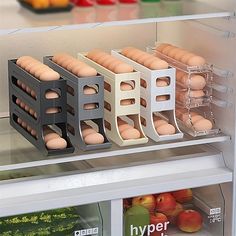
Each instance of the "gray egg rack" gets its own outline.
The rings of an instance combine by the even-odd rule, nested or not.
[[[66,91],[66,81],[62,78],[56,81],[41,81],[16,64],[16,59],[8,61],[9,92],[10,124],[40,151],[45,155],[57,155],[70,153],[74,152],[74,149],[67,134],[67,115],[66,106],[67,102]],[[47,127],[52,126],[60,131],[61,135],[67,142],[67,148],[59,150],[60,149],[54,149],[50,150],[46,148],[44,140],[43,131],[44,127]],[[36,112],[37,116],[36,118],[19,106],[16,102],[17,97],[25,104]],[[36,97],[34,98],[20,87],[17,83],[18,80],[28,86],[35,91]],[[37,137],[33,136],[27,129],[22,127],[17,121],[18,117],[29,126],[36,131]],[[45,94],[49,90],[59,91],[59,98],[53,99],[46,99]],[[59,112],[54,114],[47,114],[46,111],[49,108],[53,108],[55,107],[60,108]]]
[[[111,144],[108,139],[106,135],[104,121],[104,77],[100,75],[93,76],[89,77],[79,77],[75,75],[59,65],[52,61],[52,57],[48,56],[43,58],[44,63],[59,73],[61,77],[67,81],[67,106],[68,128],[68,133],[71,140],[74,145],[85,151],[92,150],[102,149],[111,147]],[[104,139],[104,143],[98,144],[89,145],[85,143],[82,134],[81,124],[86,121],[94,123],[98,128],[98,132],[103,135]],[[88,95],[84,94],[84,87],[86,86],[96,87],[97,93]],[[94,103],[95,103],[97,108],[85,110],[83,105]]]

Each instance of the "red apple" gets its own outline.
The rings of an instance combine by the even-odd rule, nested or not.
[[[172,210],[166,211],[164,213],[167,217],[170,222],[170,223],[174,224],[176,223],[176,219],[179,213],[183,211],[184,210],[183,206],[179,203],[176,203],[176,207]]]
[[[177,217],[176,224],[180,230],[181,230],[184,232],[193,233],[198,231],[202,228],[203,220],[203,219],[200,213],[195,210],[183,210]]]
[[[176,202],[174,197],[169,193],[161,193],[161,195],[160,193],[156,199],[156,207],[157,211],[161,212],[165,213],[163,212],[174,210],[176,206]]]
[[[140,205],[146,208],[151,212],[153,212],[155,210],[155,206],[156,204],[155,199],[153,195],[146,195],[142,196],[134,197],[132,200],[132,204],[133,206],[138,205]]]
[[[191,189],[182,189],[184,190],[180,190],[172,192],[170,193],[173,195],[177,202],[182,203],[186,203],[191,201],[193,197],[193,194]]]
[[[169,222],[166,216],[162,213],[158,213],[156,212],[150,216],[150,225],[148,229],[149,233],[148,235],[153,236],[161,236],[163,232],[164,233],[168,231],[167,230]],[[155,229],[154,227],[155,225]]]

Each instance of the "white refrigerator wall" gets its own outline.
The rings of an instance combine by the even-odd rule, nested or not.
[[[233,170],[236,168],[235,157],[235,120],[236,115],[235,111],[236,91],[236,77],[235,79],[236,71],[235,64],[236,38],[232,36],[236,32],[235,24],[235,20],[219,19],[215,19],[213,20],[190,21],[186,22],[162,23],[157,25],[157,40],[161,42],[169,42],[190,50],[204,56],[209,62],[222,69],[230,72],[235,75],[231,78],[226,78],[218,79],[217,82],[233,90],[226,93],[215,92],[214,96],[222,100],[227,101],[229,107],[222,108],[222,107],[213,106],[213,109],[217,124],[223,132],[231,136],[231,141],[229,142],[218,144],[213,144],[216,148],[223,152],[224,159],[227,167]],[[234,184],[226,184],[222,185],[222,188],[226,202],[226,216],[225,235],[235,235],[235,232],[231,231],[232,225],[227,223],[235,222],[235,210],[233,213],[233,220],[231,221],[232,217],[231,213],[235,208],[235,192],[236,186],[234,180]],[[232,196],[234,196],[234,201],[232,197]]]
[[[8,88],[7,65],[7,60],[17,58],[23,55],[30,55],[42,61],[43,56],[52,55],[58,52],[67,52],[76,57],[78,52],[84,52],[95,48],[99,48],[109,50],[129,45],[145,48],[146,45],[150,45],[155,41],[156,33],[156,28],[154,23],[150,24],[109,27],[100,27],[92,29],[83,29],[71,31],[58,31],[42,33],[29,33],[0,37],[0,49],[1,53],[0,60],[0,70],[1,74],[0,83],[0,117],[7,116],[8,114]]]

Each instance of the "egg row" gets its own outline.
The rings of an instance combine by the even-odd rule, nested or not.
[[[36,130],[32,129],[31,126],[29,126],[26,122],[19,118],[17,118],[17,123],[30,133],[31,135],[37,139],[38,138]]]
[[[66,69],[72,73],[79,77],[86,77],[95,76],[97,75],[97,71],[95,69],[81,61],[75,58],[68,54],[64,53],[57,53],[59,54],[55,54],[52,58],[52,62],[53,61],[57,64]]]
[[[49,127],[45,127],[47,128],[44,128],[44,141],[47,148],[47,149],[52,150],[56,150],[54,149],[60,150],[65,149],[67,146],[67,141],[60,136],[60,135],[50,128]]]
[[[157,51],[163,54],[180,62],[189,66],[202,66],[206,64],[206,60],[202,57],[188,51],[172,45],[167,43],[163,43],[159,45],[156,48]]]
[[[156,86],[159,87],[166,87],[170,85],[170,79],[167,77],[159,77],[161,78],[157,78],[156,82]],[[147,88],[147,84],[145,80],[143,79],[140,80],[140,85],[145,88]]]
[[[84,142],[88,145],[93,145],[100,144],[104,143],[104,139],[103,135],[97,132],[93,127],[89,125],[85,122],[84,121],[81,125],[82,132],[82,136],[84,140]]]
[[[176,113],[177,118],[181,120],[186,126],[191,128],[192,127],[197,131],[207,131],[211,130],[213,126],[212,122],[208,119],[204,118],[203,116],[196,112],[188,112],[187,109],[178,109],[177,108]]]
[[[201,99],[202,100],[202,102],[205,95],[204,91],[202,90],[191,90],[189,91],[185,89],[177,89],[176,92],[176,100],[181,102],[184,103],[190,99],[198,99],[198,101],[199,103]]]
[[[60,79],[60,75],[55,71],[51,69],[51,68],[37,60],[29,56],[21,56],[15,63],[26,71],[34,76],[38,79],[42,81],[53,81],[58,80]]]
[[[168,69],[168,64],[166,61],[159,59],[159,58],[148,53],[133,47],[125,47],[125,48],[121,50],[121,54],[127,57],[152,70]]]
[[[177,83],[181,85],[184,88],[189,88],[193,90],[199,90],[203,89],[206,85],[206,80],[202,75],[198,74],[192,74],[190,75],[182,71],[178,70],[176,72],[176,79]]]
[[[153,120],[154,126],[156,130],[156,132],[160,135],[171,135],[175,134],[176,130],[174,126],[172,124],[168,124],[170,123],[165,119],[159,116],[155,115],[153,115]]]
[[[139,130],[135,128],[122,119],[118,117],[117,121],[118,125],[118,129],[122,138],[122,139],[127,140],[133,139],[137,139],[141,138],[141,134]]]
[[[17,85],[21,88],[27,93],[33,97],[34,98],[36,98],[36,94],[34,90],[32,89],[27,85],[22,82],[18,79],[17,81]]]
[[[97,63],[101,65],[107,69],[117,74],[125,73],[129,73],[134,71],[133,67],[123,62],[111,55],[103,51],[98,49],[95,49],[87,53],[87,57]]]
[[[32,116],[37,119],[37,113],[31,108],[23,102],[18,98],[16,100],[16,104],[19,106],[28,113]]]

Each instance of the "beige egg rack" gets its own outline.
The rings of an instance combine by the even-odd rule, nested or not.
[[[104,123],[104,80],[103,76],[99,75],[86,77],[79,77],[75,75],[61,66],[52,61],[52,56],[47,56],[49,57],[44,57],[44,63],[54,70],[59,73],[62,78],[66,80],[67,84],[67,115],[68,123],[67,127],[69,136],[74,146],[85,151],[102,149],[111,147],[111,144],[107,138],[106,135]],[[104,142],[97,144],[86,144],[82,134],[82,122],[90,122],[94,129],[98,131],[104,138]],[[96,93],[88,95],[84,94],[84,87],[89,86],[96,89]],[[96,107],[93,109],[86,109],[83,107],[87,104],[96,104]]]
[[[136,71],[140,71],[142,81],[140,90],[141,94],[141,103],[141,119],[143,127],[145,134],[156,142],[161,141],[171,140],[183,138],[183,134],[180,130],[176,121],[175,112],[175,69],[170,67],[168,69],[156,70],[152,70],[124,56],[120,52],[120,50],[112,50],[112,55],[118,59],[132,66]],[[166,135],[159,135],[156,130],[153,119],[153,115],[157,115],[168,121],[168,123],[174,126],[176,130],[176,134]],[[165,77],[168,78],[169,82],[168,86],[162,87],[157,87],[156,82],[157,84],[158,79]],[[157,101],[157,96],[168,96],[168,100],[161,101]]]
[[[56,81],[41,81],[16,64],[16,59],[8,61],[9,90],[10,110],[10,124],[22,135],[45,155],[57,155],[70,153],[74,152],[74,148],[71,143],[67,133],[66,94],[66,81],[62,78]],[[62,138],[67,141],[67,147],[64,149],[47,149],[44,139],[44,129],[51,126],[60,132]],[[56,91],[61,95],[57,98],[51,99],[47,99],[45,95],[50,90]],[[19,81],[24,84],[34,91],[35,95],[33,96],[25,90],[19,85]],[[54,113],[47,113],[47,110],[52,108],[58,108],[60,112]],[[17,98],[27,106],[24,107],[17,103]],[[31,113],[31,109],[35,112]]]
[[[100,74],[104,76],[104,81],[105,85],[104,96],[105,107],[104,114],[106,130],[107,135],[112,141],[120,146],[126,146],[142,144],[147,143],[148,139],[145,135],[142,128],[140,116],[140,73],[136,71],[129,73],[116,74],[95,62],[86,57],[87,53],[78,53],[78,59],[83,61],[97,70]],[[118,118],[121,118],[131,125],[135,128],[139,130],[141,137],[137,139],[129,139],[125,140],[122,138],[118,128]],[[135,86],[131,91],[121,91],[120,86],[122,82],[131,83]],[[121,101],[125,100],[130,99],[134,102],[127,105],[121,105]]]

